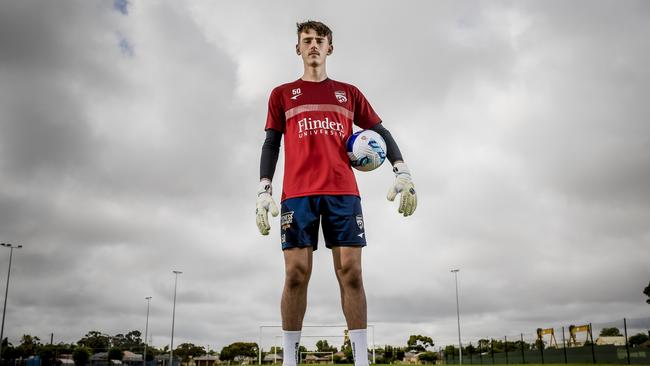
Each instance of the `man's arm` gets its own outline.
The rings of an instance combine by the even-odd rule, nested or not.
[[[391,134],[381,122],[370,128],[379,134],[386,141],[387,151],[386,155],[393,167],[393,171],[396,176],[395,182],[388,192],[387,197],[388,201],[393,201],[397,194],[401,194],[398,212],[405,216],[409,216],[413,214],[417,206],[417,197],[409,170],[404,161],[398,146]]]
[[[397,162],[402,162],[403,160],[400,150],[398,146],[390,132],[385,128],[381,122],[374,125],[371,129],[379,134],[383,138],[386,143],[387,148],[387,152],[386,156],[393,166]]]
[[[276,167],[279,154],[280,145],[282,136],[282,132],[272,129],[266,129],[266,137],[262,149],[260,164],[260,180],[265,178],[272,181]]]
[[[275,217],[279,214],[277,206],[272,197],[272,182],[278,158],[282,133],[273,129],[266,129],[266,137],[262,149],[260,163],[260,182],[257,193],[256,216],[256,223],[261,234],[268,235],[270,229],[270,225],[268,219],[268,211]]]

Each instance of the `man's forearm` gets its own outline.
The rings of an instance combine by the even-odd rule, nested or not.
[[[370,128],[379,134],[383,138],[386,143],[387,151],[386,155],[388,159],[393,165],[398,162],[402,162],[403,160],[400,150],[397,144],[389,131],[384,127],[382,123],[379,123],[374,126]]]
[[[282,133],[276,130],[270,129],[266,129],[266,137],[262,149],[260,164],[260,180],[265,178],[272,181],[277,163],[282,135]]]

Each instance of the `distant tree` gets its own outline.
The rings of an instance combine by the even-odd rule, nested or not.
[[[329,345],[327,340],[320,340],[316,342],[316,348],[317,352],[334,352],[334,353],[338,352],[337,348]]]
[[[78,345],[88,347],[92,350],[92,353],[104,352],[107,351],[110,345],[110,338],[109,336],[98,331],[92,330],[87,333],[84,337],[77,342]]]
[[[405,356],[405,350],[402,348],[400,348],[396,350],[395,355],[396,359],[399,360],[403,360]]]
[[[638,334],[631,336],[628,341],[629,345],[633,347],[639,346],[641,344],[649,340],[650,338],[647,334],[643,333],[638,333]]]
[[[505,346],[504,341],[499,340],[495,339],[492,339],[490,349],[494,351],[496,353],[504,352],[505,350]]]
[[[470,343],[469,345],[465,347],[465,350],[468,354],[472,354],[476,353],[476,347],[475,347]]]
[[[81,346],[76,348],[73,352],[72,356],[76,366],[82,366],[86,365],[89,360],[90,360],[92,349],[88,347],[84,346]]]
[[[40,345],[36,350],[36,354],[40,357],[41,361],[41,366],[49,366],[55,364],[55,359],[57,352],[57,345],[52,345],[48,344],[46,345]]]
[[[6,360],[14,360],[22,357],[18,349],[10,344],[9,346],[4,346],[2,349],[2,358]]]
[[[483,353],[484,352],[488,351],[490,346],[490,340],[486,339],[479,339],[478,344],[479,352]]]
[[[531,346],[529,343],[519,340],[521,341],[515,341],[513,344],[514,349],[521,350],[528,350],[532,347]]]
[[[308,352],[308,349],[304,346],[300,345],[298,349],[298,357],[299,357],[303,354],[305,353],[303,352]]]
[[[392,346],[386,345],[384,348],[383,356],[384,362],[382,363],[389,364],[390,364],[394,362],[397,358],[396,349]]]
[[[144,344],[141,338],[141,332],[137,330],[129,331],[126,335],[118,334],[110,338],[111,343],[113,346],[122,350],[137,351],[143,350]]]
[[[21,342],[17,348],[17,350],[22,358],[27,358],[36,355],[37,348],[41,345],[39,337],[33,336],[25,334],[21,338]]]
[[[444,349],[444,353],[445,357],[457,357],[458,353],[458,348],[452,345],[447,345]]]
[[[389,363],[394,359],[395,355],[394,349],[392,346],[386,345],[384,348],[383,357],[387,364],[388,363]]]
[[[157,348],[153,346],[149,345],[148,347],[147,345],[147,361],[152,361],[155,357],[156,356],[162,354],[168,354],[169,352],[168,353],[169,345],[168,347],[167,345],[165,350]]]
[[[410,351],[422,352],[426,351],[426,347],[433,347],[434,344],[431,338],[426,336],[420,335],[411,335],[407,341],[407,345]]]
[[[224,347],[223,347],[220,353],[220,359],[224,361],[233,361],[239,357],[256,357],[257,355],[258,347],[256,343],[236,342]]]
[[[184,362],[188,362],[191,356],[193,358],[196,357],[201,356],[206,354],[205,348],[201,346],[197,346],[191,343],[182,343],[174,350],[174,354],[178,356]]]
[[[117,360],[121,361],[123,358],[123,351],[120,349],[115,347],[108,349],[108,361],[113,360]]]
[[[435,363],[438,357],[438,355],[434,352],[423,352],[418,355],[418,360],[423,362],[426,363]]]
[[[344,356],[343,357],[339,357],[339,363],[353,363],[353,358],[351,344],[350,340],[348,336],[348,332],[346,329],[345,334],[344,341],[341,347],[340,352],[343,352]]]
[[[619,329],[615,327],[610,327],[612,328],[603,328],[600,333],[600,336],[621,336],[620,330]]]
[[[57,354],[72,354],[73,352],[77,347],[75,344],[61,343],[55,345],[55,347]]]
[[[649,305],[650,303],[650,281],[647,287],[646,286],[643,292],[648,298],[646,301]]]

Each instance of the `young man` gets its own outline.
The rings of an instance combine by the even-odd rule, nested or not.
[[[368,365],[366,301],[361,272],[361,250],[366,243],[359,193],[345,148],[347,138],[352,134],[352,125],[378,132],[387,143],[387,157],[392,164],[396,177],[387,197],[391,202],[400,193],[399,212],[408,217],[415,211],[417,199],[410,173],[392,136],[382,125],[381,120],[360,91],[352,85],[329,79],[326,72],[326,59],[333,51],[331,30],[322,22],[309,21],[297,24],[298,43],[295,51],[303,59],[304,73],[300,79],[277,87],[271,93],[266,124],[266,138],[262,150],[260,169],[260,185],[257,193],[256,216],[258,228],[263,235],[269,235],[268,212],[277,217],[278,209],[272,197],[272,181],[278,157],[281,139],[284,134],[285,158],[283,189],[281,200],[281,240],[285,264],[285,280],[281,303],[284,357],[283,366],[295,366],[299,360],[298,349],[302,324],[306,308],[307,288],[312,268],[312,254],[317,248],[318,230],[321,225],[326,246],[332,250],[334,265],[340,289],[342,306],[349,331],[355,365],[359,366]]]

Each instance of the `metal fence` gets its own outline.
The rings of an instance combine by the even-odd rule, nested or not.
[[[514,334],[508,336],[472,339],[463,341],[462,364],[516,364],[529,363],[534,364],[585,363],[640,364],[650,364],[650,341],[638,342],[650,336],[650,318],[638,318],[599,323],[578,323],[557,327],[539,328],[533,332]],[[447,346],[443,352],[443,360],[449,364],[460,364],[460,357],[457,346]]]

